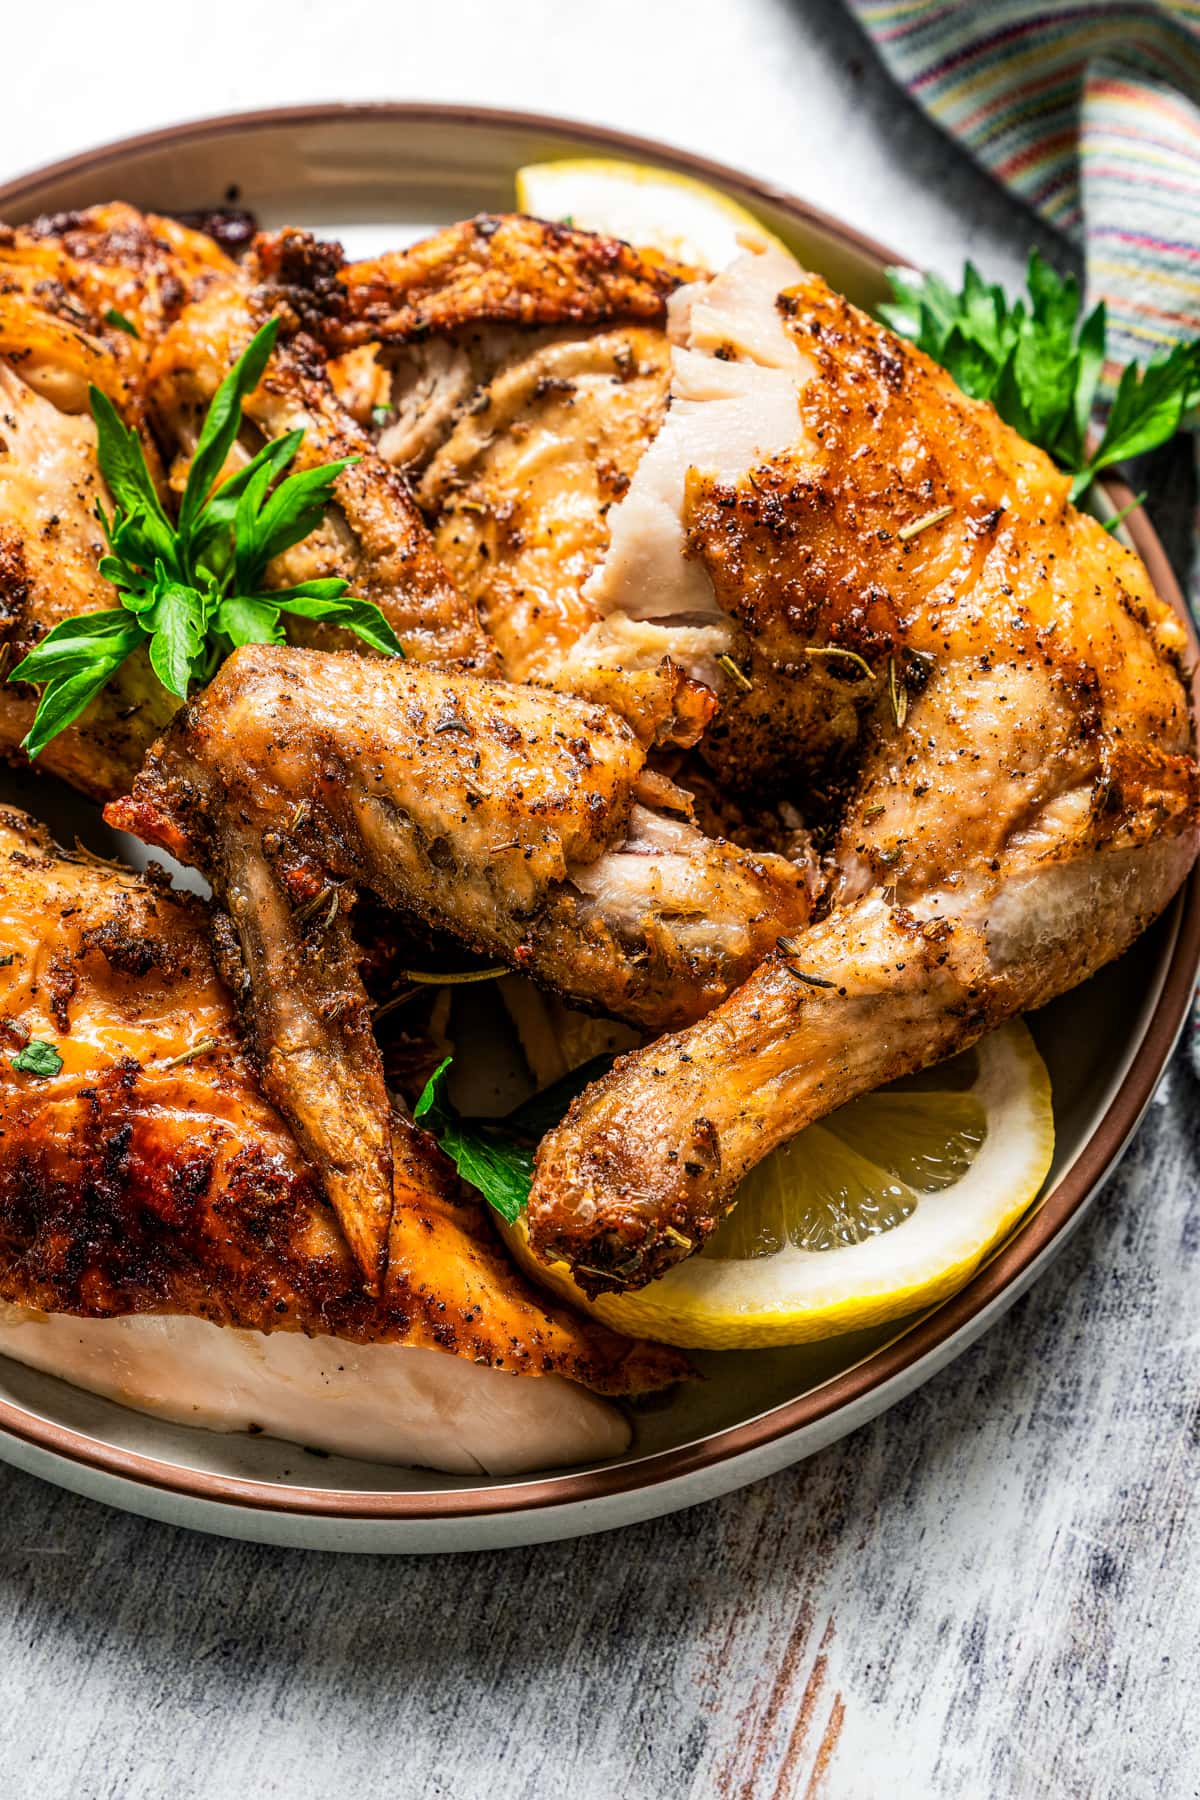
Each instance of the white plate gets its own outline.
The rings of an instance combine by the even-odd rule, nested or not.
[[[150,1516],[232,1536],[327,1549],[429,1551],[525,1543],[617,1526],[716,1496],[810,1454],[907,1394],[960,1352],[1007,1308],[1061,1248],[1135,1129],[1185,1016],[1200,947],[1200,886],[1193,876],[1184,895],[1123,960],[1029,1021],[1053,1078],[1058,1147],[1043,1199],[990,1264],[956,1298],[903,1329],[893,1326],[814,1347],[699,1357],[706,1378],[659,1404],[635,1408],[635,1443],[624,1459],[592,1469],[484,1483],[315,1455],[265,1438],[221,1435],[163,1424],[0,1358],[0,1457],[73,1489]],[[667,164],[716,182],[745,204],[852,299],[868,303],[881,293],[884,251],[787,196],[689,156],[604,131],[524,116],[445,107],[306,108],[198,123],[108,147],[0,188],[0,216],[12,221],[117,197],[164,211],[236,203],[250,207],[266,226],[295,222],[338,237],[356,254],[392,245],[475,211],[511,209],[515,168],[549,156],[607,153]],[[69,839],[75,830],[102,847],[105,830],[94,811],[51,781],[5,773],[0,796],[32,811]],[[1170,569],[1143,514],[1128,525],[1162,595],[1184,611]]]

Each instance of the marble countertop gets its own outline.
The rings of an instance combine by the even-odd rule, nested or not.
[[[1178,1061],[1118,1175],[1053,1269],[981,1342],[913,1398],[806,1464],[729,1499],[617,1534],[501,1554],[432,1559],[336,1558],[220,1542],[121,1515],[0,1468],[0,1786],[8,1793],[95,1797],[314,1795],[664,1800],[925,1797],[1180,1797],[1200,1792],[1200,1717],[1194,1704],[1200,1553],[1192,1496],[1200,1473],[1199,1094]],[[969,252],[990,275],[1013,281],[1038,230],[895,95],[833,0],[612,0],[596,13],[550,0],[464,0],[444,11],[411,1],[213,1],[185,12],[134,0],[109,13],[62,0],[49,23],[31,7],[9,9],[0,162],[4,176],[102,140],[186,116],[308,99],[431,98],[542,108],[656,135],[762,173],[947,273]]]

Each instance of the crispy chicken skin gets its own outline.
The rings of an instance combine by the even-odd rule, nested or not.
[[[488,216],[460,224],[404,252],[344,267],[338,249],[295,231],[257,240],[256,257],[288,307],[340,357],[334,367],[337,387],[363,421],[383,410],[379,452],[423,477],[417,497],[435,524],[435,545],[459,588],[479,608],[506,676],[594,699],[623,713],[644,743],[694,744],[717,705],[713,688],[691,680],[679,654],[711,668],[729,633],[619,619],[607,624],[583,590],[607,546],[607,516],[663,422],[670,374],[666,301],[687,272],[603,237],[529,218]]]
[[[620,718],[581,700],[402,664],[256,646],[238,651],[152,754],[130,797],[108,808],[108,819],[204,869],[229,916],[244,968],[239,985],[267,1091],[296,1128],[369,1275],[381,1267],[390,1202],[388,1105],[348,921],[356,887],[363,884],[392,906],[423,918],[573,999],[655,1029],[693,1019],[742,981],[777,939],[808,918],[807,879],[793,864],[704,838],[688,821],[652,809],[675,790],[643,771],[644,753]]]
[[[335,355],[365,343],[404,343],[484,323],[522,326],[585,325],[614,320],[662,322],[667,297],[679,283],[681,273],[661,259],[639,252],[620,240],[521,215],[482,214],[437,233],[410,248],[340,267],[337,256],[320,257],[303,233],[285,232],[264,242],[263,266],[282,286],[308,294],[326,344]]]
[[[79,211],[46,216],[7,235],[7,249],[17,259],[38,265],[40,282],[52,281],[68,307],[83,302],[102,317],[111,308],[136,329],[135,353],[146,354],[152,342],[188,302],[213,283],[230,279],[237,267],[209,234],[117,201]],[[0,238],[0,270],[5,266],[5,241]]]
[[[87,308],[81,286],[66,286],[66,253],[53,244],[12,234],[0,246],[0,676],[9,672],[53,626],[77,614],[112,609],[115,594],[97,570],[106,547],[95,512],[97,500],[112,508],[96,462],[96,432],[87,408],[87,387],[94,382],[136,428],[141,422],[141,361],[131,339]],[[159,686],[144,655],[134,655],[77,724],[57,736],[43,754],[42,766],[99,799],[127,788],[149,746],[169,718],[172,702]],[[0,753],[23,762],[20,746],[37,710],[37,689],[0,681]],[[154,446],[143,432],[149,465],[157,468]]]
[[[397,1116],[394,1124],[395,1201],[386,1292],[370,1299],[313,1175],[281,1119],[263,1096],[239,1034],[233,1001],[214,970],[202,904],[86,857],[57,851],[43,830],[19,813],[0,812],[0,912],[5,961],[0,970],[5,1043],[0,1062],[0,1299],[25,1307],[102,1319],[130,1313],[181,1314],[254,1331],[330,1334],[355,1342],[422,1345],[518,1374],[559,1373],[602,1393],[627,1394],[665,1386],[687,1371],[680,1357],[597,1328],[529,1289],[496,1242],[480,1205],[467,1194],[430,1138]],[[13,1070],[10,1061],[28,1035],[53,1041],[64,1063],[50,1079]]]
[[[528,1218],[537,1253],[569,1260],[590,1292],[641,1285],[703,1242],[730,1205],[740,1177],[776,1144],[851,1096],[959,1049],[1006,1016],[1044,1003],[1119,954],[1167,904],[1197,849],[1198,778],[1181,663],[1184,627],[1155,595],[1141,562],[1067,502],[1068,478],[923,356],[799,270],[777,309],[805,362],[795,448],[730,481],[688,471],[681,513],[687,556],[746,635],[754,687],[728,703],[716,756],[733,770],[788,766],[811,779],[837,761],[845,796],[822,916],[705,1020],[621,1062],[542,1144]],[[809,646],[850,649],[873,669],[848,668],[851,707],[828,704],[834,658],[809,659]]]

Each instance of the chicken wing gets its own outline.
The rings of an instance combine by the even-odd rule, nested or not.
[[[713,397],[677,421],[675,410],[634,481],[597,586],[614,605],[632,597],[671,612],[684,594],[736,621],[752,688],[727,698],[713,755],[758,779],[784,762],[833,837],[832,872],[819,919],[768,960],[739,993],[695,1025],[623,1060],[542,1144],[528,1218],[536,1251],[571,1261],[588,1291],[640,1285],[701,1244],[733,1201],[740,1177],[776,1144],[851,1096],[962,1048],[998,1020],[1051,999],[1120,953],[1170,899],[1196,856],[1199,786],[1182,665],[1184,627],[1154,593],[1141,562],[1068,502],[1069,479],[924,357],[796,268],[764,308],[752,265],[692,315],[690,355],[714,362]],[[729,372],[741,370],[741,395],[759,394],[753,419],[742,420]],[[725,301],[740,287],[759,297],[732,322]],[[706,453],[704,407],[728,433]]]
[[[644,772],[644,753],[620,718],[580,700],[393,663],[252,646],[237,652],[151,755],[131,797],[108,808],[107,818],[205,870],[232,921],[244,967],[240,984],[267,1091],[294,1124],[369,1275],[381,1267],[390,1204],[388,1107],[348,921],[357,884],[585,1004],[654,1028],[695,1018],[743,979],[777,939],[808,917],[807,877],[796,865],[704,838],[688,821],[653,810],[654,802],[682,803],[669,784]]]
[[[387,1289],[370,1299],[309,1165],[258,1085],[239,1032],[233,1002],[213,966],[203,904],[80,853],[61,852],[25,815],[0,812],[0,1035],[0,1300],[27,1310],[114,1322],[132,1315],[175,1315],[244,1332],[334,1337],[344,1346],[418,1346],[511,1374],[566,1377],[604,1394],[630,1394],[665,1385],[686,1372],[682,1359],[596,1328],[529,1289],[496,1241],[480,1206],[460,1185],[431,1139],[397,1114],[392,1117],[395,1194]],[[21,1071],[12,1061],[31,1038],[53,1044],[62,1067],[52,1075]],[[272,1349],[270,1363],[295,1380],[314,1381],[316,1357],[297,1341],[294,1357]],[[38,1359],[32,1331],[0,1336],[5,1351]],[[555,1405],[552,1381],[543,1401],[531,1393],[523,1403],[527,1426]],[[417,1363],[415,1385],[438,1394],[441,1376]],[[501,1418],[510,1401],[492,1394]]]

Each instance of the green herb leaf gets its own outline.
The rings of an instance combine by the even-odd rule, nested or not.
[[[511,1224],[527,1206],[535,1160],[530,1146],[558,1124],[577,1095],[612,1066],[614,1058],[601,1055],[584,1064],[527,1101],[502,1121],[471,1120],[460,1116],[447,1097],[447,1073],[453,1058],[447,1057],[430,1077],[414,1109],[414,1119],[430,1131],[453,1161],[462,1179],[479,1190],[487,1202]]]
[[[1129,365],[1122,373],[1101,443],[1089,464],[1093,472],[1144,453],[1169,440],[1178,430],[1186,402],[1200,365],[1200,342],[1175,345],[1168,355],[1153,359],[1140,373],[1136,365]]]
[[[140,339],[140,333],[135,323],[114,306],[110,306],[103,315],[106,322],[135,339]]]
[[[274,319],[261,329],[221,384],[203,423],[175,527],[163,508],[137,432],[126,426],[112,403],[97,387],[89,389],[101,472],[115,503],[111,518],[95,506],[111,552],[99,560],[99,573],[116,588],[121,608],[68,620],[49,634],[8,678],[44,684],[39,706],[24,747],[31,758],[83,711],[131,652],[145,642],[151,666],[163,688],[180,699],[213,673],[223,655],[240,644],[284,642],[281,613],[332,620],[386,656],[404,653],[378,606],[348,596],[348,583],[338,578],[318,579],[276,592],[257,591],[272,558],[305,538],[321,523],[338,477],[357,457],[288,474],[304,437],[300,428],[267,445],[213,489],[241,428],[243,401],[261,379],[279,327]]]
[[[185,699],[203,658],[207,619],[203,597],[193,588],[169,581],[157,589],[152,604],[141,616],[143,627],[152,632],[149,653],[151,664],[162,685],[178,698]]]
[[[279,319],[272,319],[260,329],[220,385],[207,413],[193,457],[180,506],[178,528],[180,537],[186,545],[211,489],[226,461],[241,427],[243,403],[262,378],[279,330]]]
[[[11,1067],[17,1071],[34,1075],[40,1078],[49,1078],[58,1074],[63,1066],[63,1059],[53,1044],[32,1037],[16,1056],[10,1059]]]
[[[217,537],[230,534],[235,524],[238,504],[248,485],[265,466],[269,471],[268,482],[281,476],[293,461],[304,434],[302,429],[297,429],[266,445],[238,471],[231,475],[214,490],[196,520],[192,534],[192,552],[195,560],[202,560]]]
[[[414,1119],[423,1124],[453,1161],[462,1179],[481,1193],[486,1201],[509,1223],[514,1222],[527,1205],[533,1174],[533,1153],[478,1121],[462,1120],[446,1097],[447,1071],[452,1059],[447,1057],[429,1079],[414,1109]]]
[[[138,622],[122,609],[67,620],[54,627],[11,673],[9,680],[45,683],[34,721],[21,746],[33,761],[55,735],[76,719],[112,677],[130,653],[144,640]]]
[[[258,587],[269,561],[309,536],[322,522],[332,497],[335,484],[343,470],[360,459],[352,457],[319,467],[299,471],[283,479],[260,504],[252,526],[248,523],[238,530],[238,585],[246,592]]]
[[[273,600],[236,595],[228,597],[218,605],[215,621],[218,630],[226,636],[234,647],[254,643],[281,643],[285,641],[285,634],[279,616],[279,609]]]
[[[328,590],[338,585],[332,579],[301,584],[293,588],[266,594],[262,597],[273,602],[282,612],[314,620],[328,620],[349,631],[383,655],[404,657],[403,649],[385,616],[374,603],[357,599],[332,597]]]
[[[968,395],[991,401],[1005,421],[1052,456],[1072,476],[1071,499],[1080,499],[1100,469],[1142,454],[1171,439],[1188,410],[1200,400],[1200,340],[1179,344],[1140,371],[1133,364],[1122,373],[1101,444],[1089,460],[1085,443],[1104,361],[1107,311],[1101,301],[1080,324],[1080,289],[1073,275],[1062,276],[1033,249],[1027,266],[1027,298],[1010,303],[999,286],[986,284],[971,263],[965,264],[962,289],[957,294],[937,276],[918,277],[900,269],[888,271],[894,299],[877,308],[884,321],[944,366]]]
[[[163,559],[176,577],[181,573],[176,560],[176,535],[162,507],[137,431],[126,427],[109,398],[94,385],[89,388],[90,406],[97,433],[97,457],[100,471],[118,509],[111,524],[104,517],[102,509],[98,509],[112,548],[125,560],[150,566],[156,557]]]
[[[520,1137],[528,1137],[536,1141],[561,1122],[573,1101],[594,1081],[599,1079],[612,1068],[615,1058],[607,1054],[599,1054],[563,1076],[510,1113],[505,1120],[506,1127]]]

